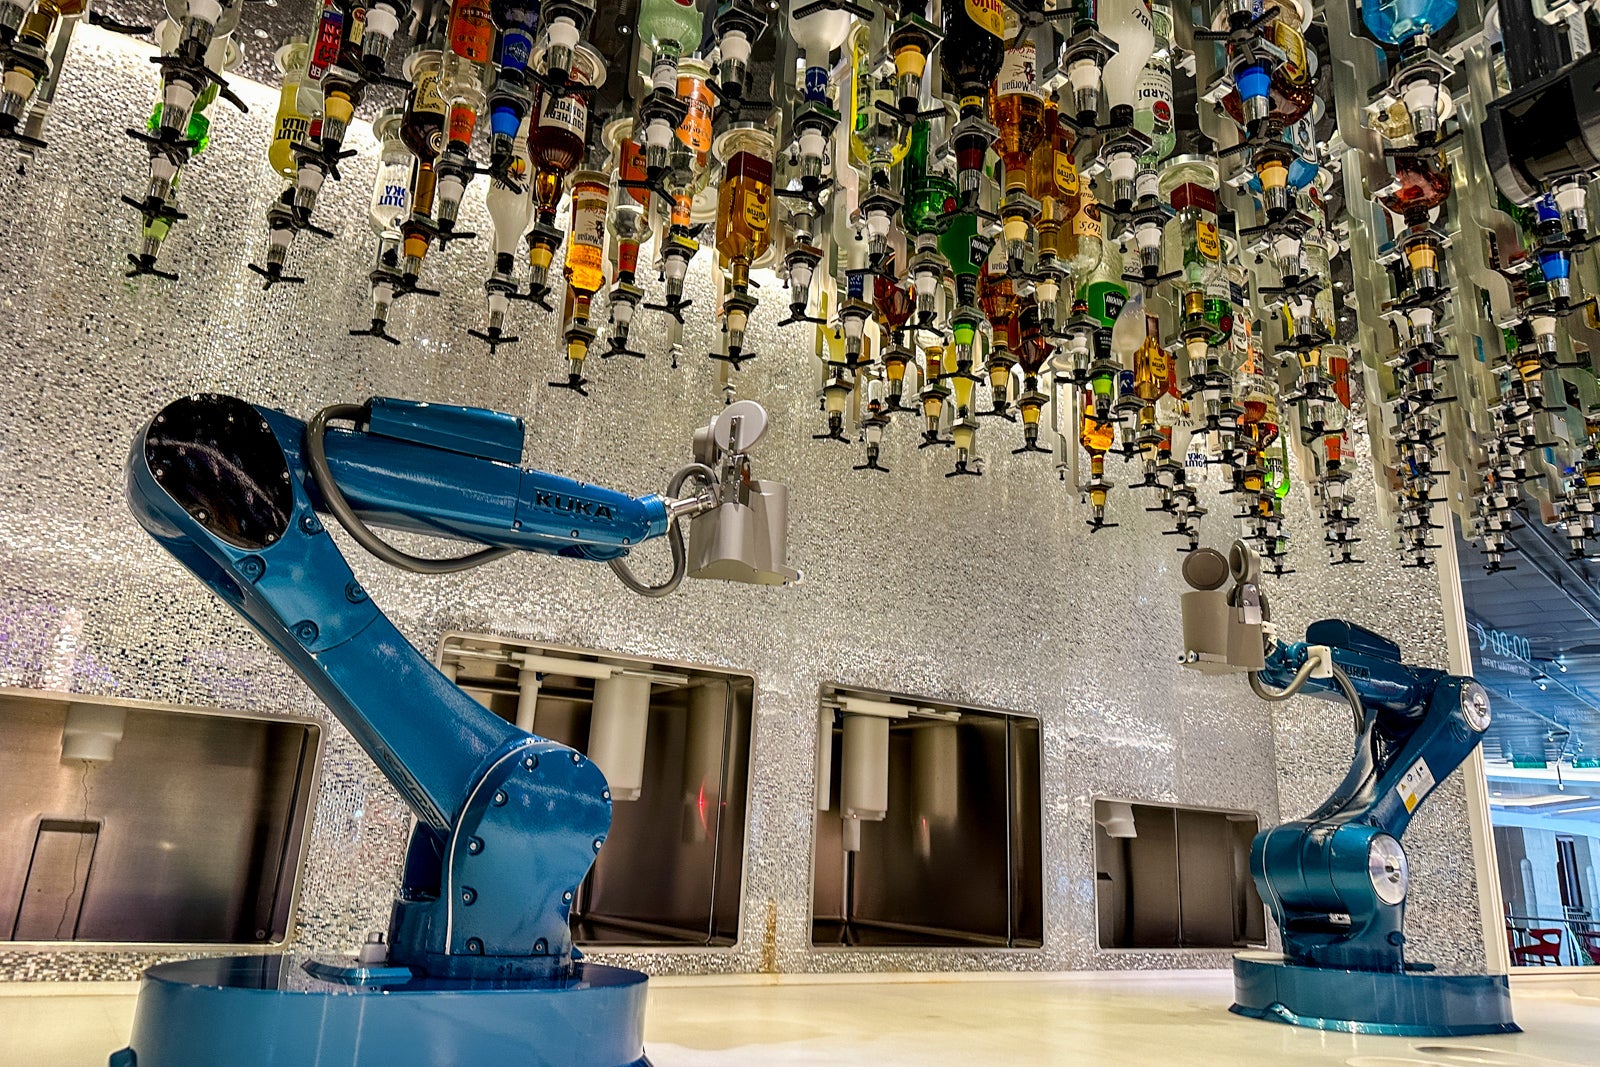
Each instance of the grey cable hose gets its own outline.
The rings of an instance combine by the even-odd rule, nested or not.
[[[1351,706],[1353,718],[1354,731],[1359,735],[1362,731],[1365,723],[1365,710],[1359,694],[1346,673],[1336,664],[1330,664],[1333,675]]]
[[[675,590],[686,575],[687,552],[681,527],[676,516],[670,518],[667,534],[673,562],[673,571],[666,581],[657,585],[649,585],[642,582],[635,576],[622,556],[609,561],[609,566],[620,581],[633,591],[647,597],[656,598],[666,596]],[[666,495],[675,499],[690,476],[697,476],[714,486],[717,480],[715,471],[705,464],[692,463],[679,470],[668,483]]]
[[[1251,689],[1261,699],[1274,702],[1287,700],[1298,693],[1310,676],[1315,664],[1309,658],[1283,690],[1274,692],[1266,687],[1259,677],[1259,672],[1249,672],[1248,679]],[[1359,695],[1346,673],[1330,660],[1331,672],[1352,710],[1355,731],[1359,734],[1363,728],[1365,717],[1364,707]]]
[[[430,574],[456,573],[479,566],[512,553],[514,549],[502,547],[487,547],[460,557],[437,559],[415,556],[400,550],[384,541],[355,513],[332,476],[325,449],[325,437],[328,421],[334,419],[359,422],[367,410],[359,404],[329,405],[317,412],[306,425],[306,463],[328,509],[344,529],[367,551],[392,566],[415,573]]]
[[[1259,672],[1251,671],[1248,675],[1248,681],[1253,692],[1261,699],[1274,702],[1285,701],[1298,693],[1309,678],[1316,664],[1310,659],[1302,666],[1286,687],[1280,691],[1272,691],[1259,679]]]

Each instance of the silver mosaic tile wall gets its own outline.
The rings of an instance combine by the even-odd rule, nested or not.
[[[606,955],[656,972],[1223,967],[1225,953],[1106,952],[1096,947],[1090,796],[1097,794],[1257,810],[1267,822],[1311,809],[1344,772],[1350,743],[1344,709],[1312,700],[1271,707],[1252,698],[1241,680],[1206,680],[1177,668],[1179,558],[1133,491],[1113,494],[1118,529],[1090,536],[1082,508],[1040,456],[1010,457],[1015,426],[984,427],[989,475],[946,481],[950,455],[914,450],[910,425],[894,425],[884,455],[892,474],[851,473],[860,449],[817,441],[812,361],[796,334],[775,331],[779,303],[771,292],[751,331],[759,358],[738,376],[741,390],[773,411],[759,473],[792,485],[793,559],[806,581],[786,590],[694,582],[661,602],[627,593],[602,566],[522,557],[449,579],[403,576],[352,550],[357,575],[415,643],[431,650],[445,629],[490,632],[755,672],[757,720],[742,942],[731,951]],[[675,370],[657,348],[646,362],[593,360],[591,400],[544,387],[560,366],[548,319],[516,323],[526,341],[493,357],[464,331],[478,321],[486,253],[481,243],[430,257],[428,277],[443,297],[402,302],[392,325],[403,347],[345,335],[366,319],[366,201],[375,151],[367,130],[351,131],[359,156],[318,208],[337,241],[303,237],[291,265],[312,282],[263,294],[244,264],[264,251],[263,211],[279,187],[264,158],[274,95],[245,83],[250,115],[220,114],[211,147],[183,178],[184,210],[165,256],[179,283],[121,276],[135,221],[115,197],[142,184],[143,154],[119,132],[151,105],[155,75],[138,45],[87,30],[70,63],[50,126],[51,146],[25,181],[0,175],[4,360],[0,360],[0,683],[327,717],[304,685],[132,523],[122,497],[122,461],[135,429],[165,401],[192,390],[219,389],[305,415],[322,404],[384,394],[496,407],[528,419],[528,462],[635,492],[655,491],[687,457],[690,432],[716,411],[718,366],[701,357],[713,340],[703,317],[688,329],[689,357]],[[1046,941],[1040,952],[822,951],[810,949],[808,881],[816,698],[826,681],[1035,713],[1044,721]],[[409,815],[348,735],[333,722],[304,883],[297,946],[343,951],[385,924]],[[1415,660],[1443,663],[1439,597],[1433,574],[1399,570],[1376,543],[1364,568],[1327,568],[1309,507],[1297,491],[1289,515],[1303,545],[1296,574],[1269,585],[1287,636],[1321,615],[1344,615],[1396,637]],[[1406,839],[1413,863],[1412,955],[1456,972],[1484,967],[1459,780],[1444,784]],[[132,978],[149,955],[0,951],[0,978]],[[1231,539],[1230,503],[1211,495],[1208,542]],[[699,309],[712,304],[706,255],[692,281]],[[465,211],[467,225],[488,229],[479,188]],[[666,566],[660,548],[643,552],[648,572]]]

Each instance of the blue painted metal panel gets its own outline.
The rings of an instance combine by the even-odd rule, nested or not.
[[[427,445],[473,457],[486,458],[515,466],[520,464],[524,439],[523,421],[517,417],[492,410],[389,398],[372,398],[368,404],[367,429],[371,434]]]
[[[422,978],[384,985],[354,986],[313,978],[293,956],[252,956],[181,961],[149,968],[142,983],[129,1047],[110,1056],[110,1067],[458,1067],[475,1064],[527,1067],[648,1067],[642,1046],[647,978],[636,971],[579,963],[569,978],[554,982],[464,982]]]
[[[357,739],[423,822],[442,838],[448,836],[470,792],[494,753],[522,734],[456,687],[410,644],[368,598],[315,512],[288,460],[299,456],[299,440],[292,455],[285,449],[283,469],[291,474],[292,505],[272,543],[240,548],[216,535],[164,486],[176,475],[156,476],[147,457],[151,447],[149,427],[134,442],[128,465],[128,497],[137,521],[238,613],[299,673]],[[277,412],[260,411],[276,442],[304,425]],[[230,465],[225,456],[217,456],[218,466]]]
[[[170,404],[135,440],[128,464],[128,496],[136,517],[156,539],[247,620],[299,672],[359,741],[419,817],[390,926],[390,961],[438,979],[559,983],[576,966],[568,922],[573,897],[610,828],[610,795],[599,769],[569,747],[519,731],[466,695],[408,643],[368,598],[316,514],[315,482],[303,461],[305,426],[295,418],[227,397],[197,395]],[[609,558],[666,529],[664,502],[655,496],[640,499],[413,440],[358,431],[330,431],[325,440],[331,471],[352,505],[380,524],[454,534],[508,547]],[[478,424],[504,436],[506,415],[443,408],[440,423],[451,432]],[[423,413],[413,406],[389,422],[395,432],[425,438]]]
[[[1448,975],[1367,971],[1298,966],[1274,953],[1240,953],[1234,960],[1235,1002],[1229,1010],[1246,1017],[1317,1029],[1364,1034],[1423,1037],[1486,1035],[1521,1032],[1512,1019],[1509,985],[1506,975]]]

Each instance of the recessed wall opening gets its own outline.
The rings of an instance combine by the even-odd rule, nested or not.
[[[613,796],[611,828],[595,864],[579,890],[572,911],[573,938],[581,945],[613,947],[729,947],[738,940],[747,813],[754,679],[746,674],[486,635],[452,633],[445,636],[440,653],[441,668],[478,701],[509,722],[587,754],[607,777]]]
[[[0,941],[43,943],[64,942],[206,946],[278,944],[287,941],[315,791],[321,727],[303,720],[22,690],[0,690]]]
[[[1096,887],[1100,947],[1122,949],[1226,949],[1263,945],[1266,937],[1264,908],[1249,871],[1250,845],[1260,826],[1256,813],[1191,808],[1098,798],[1094,799]]]
[[[1037,948],[1042,945],[1043,886],[1039,722],[1028,716],[864,690],[824,687],[820,703],[814,860],[812,942],[819,947]]]
[[[11,941],[70,941],[76,939],[88,880],[92,872],[100,825],[98,821],[40,819],[10,937]]]

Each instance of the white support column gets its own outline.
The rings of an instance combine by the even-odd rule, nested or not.
[[[519,694],[515,725],[520,729],[530,733],[534,732],[536,706],[538,701],[542,679],[541,672],[531,667],[524,666],[519,669],[518,676]]]
[[[1478,892],[1478,901],[1487,968],[1490,973],[1507,973],[1510,963],[1506,938],[1502,889],[1499,882],[1483,756],[1480,745],[1461,766]],[[1459,563],[1453,517],[1446,513],[1437,560],[1449,668],[1454,673],[1466,675],[1473,671],[1461,587]]]

